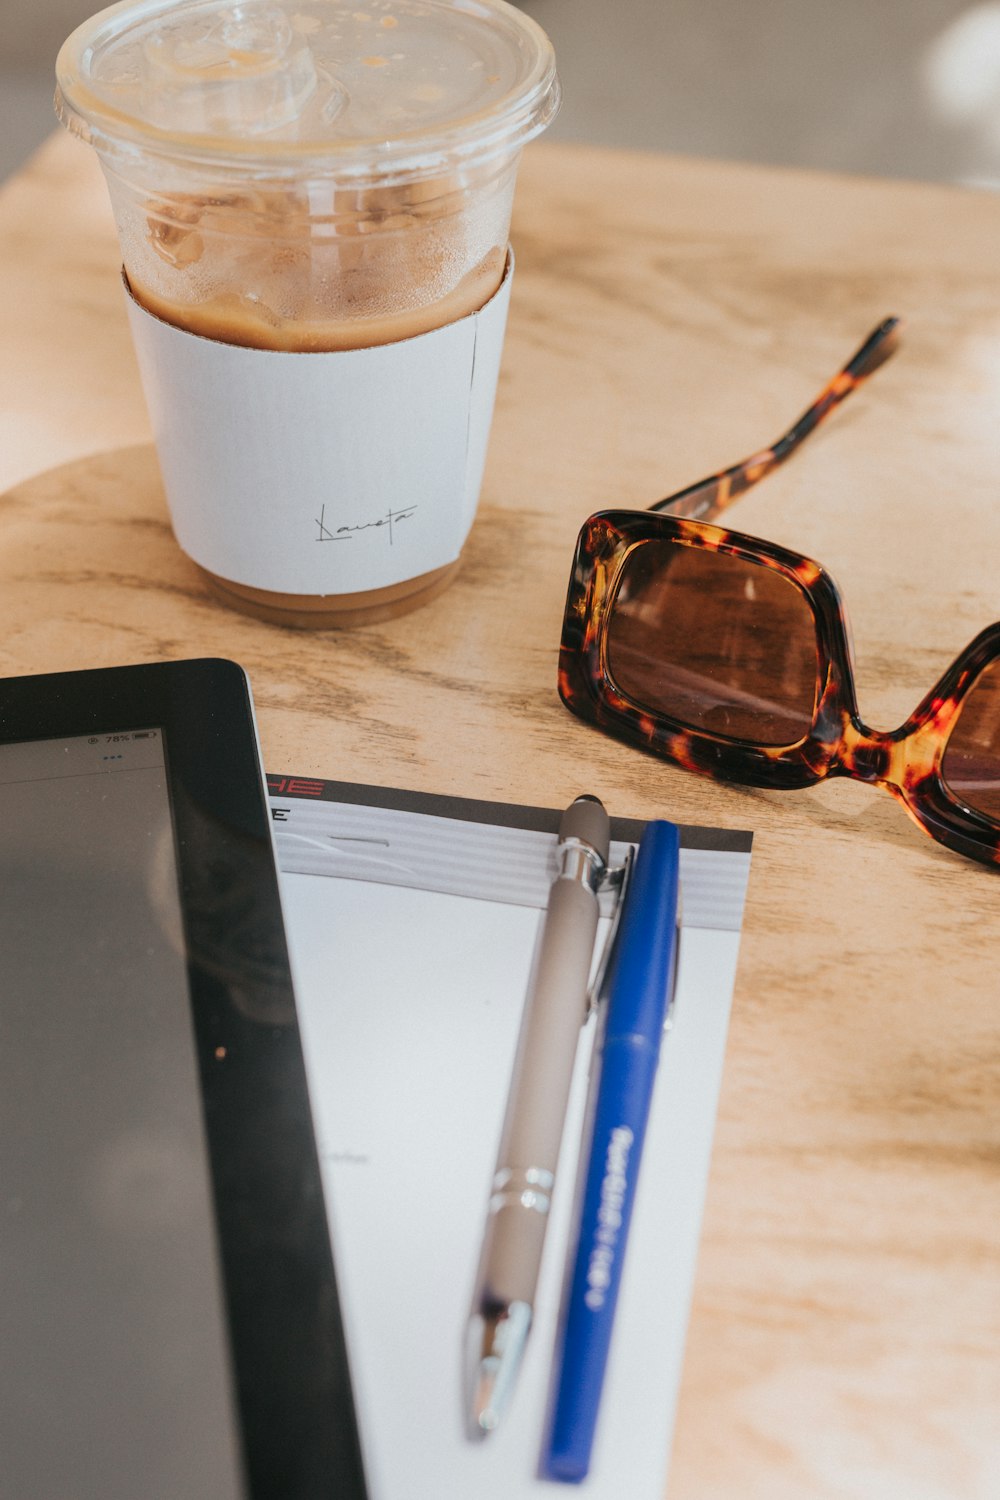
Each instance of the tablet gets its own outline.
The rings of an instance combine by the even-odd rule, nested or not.
[[[365,1500],[362,1461],[278,895],[277,879],[248,683],[233,662],[200,660],[0,680],[0,1489],[25,1500]]]

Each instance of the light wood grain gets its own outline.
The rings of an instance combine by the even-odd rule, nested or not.
[[[669,1486],[670,1500],[990,1500],[1000,1493],[1000,1161],[998,877],[935,847],[884,793],[844,783],[784,796],[717,787],[613,742],[567,715],[554,692],[557,645],[572,545],[581,520],[604,504],[641,506],[775,438],[880,317],[895,311],[910,323],[903,349],[787,467],[738,504],[731,524],[815,555],[837,575],[853,612],[863,713],[880,728],[900,722],[968,638],[1000,614],[1000,295],[1000,201],[957,191],[562,147],[530,147],[522,171],[513,232],[519,263],[482,506],[457,582],[422,612],[352,632],[304,634],[243,619],[214,602],[172,540],[127,334],[111,220],[91,155],[68,139],[53,141],[0,198],[0,317],[6,352],[0,379],[0,672],[20,673],[204,654],[232,655],[251,671],[268,768],[549,805],[589,789],[616,811],[755,829],[751,885]]]

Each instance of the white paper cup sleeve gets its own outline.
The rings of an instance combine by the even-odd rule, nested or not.
[[[242,585],[292,594],[337,595],[390,586],[444,566],[458,558],[474,519],[485,462],[513,272],[510,253],[503,283],[483,309],[436,330],[387,345],[337,352],[278,352],[222,343],[181,330],[145,310],[126,289],[129,317],[175,534],[182,549],[208,572]]]

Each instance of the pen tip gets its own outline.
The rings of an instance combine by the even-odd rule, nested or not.
[[[517,1374],[531,1322],[532,1308],[525,1302],[515,1302],[497,1313],[475,1315],[470,1324],[470,1388],[469,1411],[472,1433],[475,1437],[484,1437],[498,1427],[506,1409]]]
[[[499,1423],[500,1415],[498,1410],[491,1403],[491,1394],[486,1396],[486,1402],[478,1412],[477,1425],[481,1434],[485,1435],[495,1430]]]

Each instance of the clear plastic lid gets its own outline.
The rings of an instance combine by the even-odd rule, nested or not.
[[[551,43],[538,25],[503,0],[259,0],[226,4],[219,0],[127,0],[95,15],[68,38],[58,55],[56,109],[62,122],[108,156],[149,153],[181,160],[226,162],[237,170],[280,174],[327,168],[339,176],[400,180],[421,177],[446,165],[520,147],[544,128],[558,108],[559,92]]]

